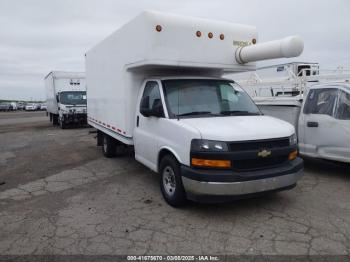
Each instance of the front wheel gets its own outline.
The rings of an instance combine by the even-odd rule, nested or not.
[[[59,123],[59,118],[57,114],[52,114],[52,121],[53,125],[58,125]]]
[[[185,204],[187,200],[185,191],[182,182],[179,163],[173,156],[167,155],[161,160],[160,167],[160,185],[162,194],[165,200],[168,204],[172,206],[177,207],[181,206]]]
[[[103,140],[102,151],[105,157],[110,158],[111,158],[116,156],[116,148],[117,144],[115,139],[110,136],[106,134],[103,134]]]
[[[67,124],[65,123],[63,119],[61,120],[60,121],[60,125],[61,129],[66,129],[67,128]]]

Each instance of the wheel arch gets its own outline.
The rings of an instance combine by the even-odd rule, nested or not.
[[[157,171],[159,174],[159,170],[161,159],[166,155],[172,155],[180,164],[181,162],[181,160],[177,153],[172,149],[168,147],[162,147],[159,152],[158,154],[157,163]]]

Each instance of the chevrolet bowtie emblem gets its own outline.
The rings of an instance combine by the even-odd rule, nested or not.
[[[265,149],[260,151],[259,150],[258,155],[260,157],[267,157],[271,155],[271,151]]]

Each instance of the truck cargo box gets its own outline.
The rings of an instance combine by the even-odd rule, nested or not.
[[[99,44],[86,53],[88,120],[91,125],[101,128],[106,132],[114,136],[118,134],[120,139],[125,143],[132,144],[132,132],[134,125],[134,117],[136,101],[139,88],[146,75],[165,75],[178,74],[187,75],[191,74],[207,76],[220,76],[226,72],[233,72],[251,70],[255,69],[255,63],[239,64],[235,59],[235,51],[239,47],[256,43],[257,35],[255,27],[218,21],[173,15],[147,11],[141,14],[118,30]]]

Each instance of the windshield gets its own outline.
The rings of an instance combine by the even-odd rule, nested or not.
[[[190,117],[212,116],[245,115],[261,115],[260,111],[251,99],[243,89],[235,83],[225,80],[199,79],[187,79],[185,80],[163,80],[162,83],[165,100],[170,118],[183,117],[185,116]]]
[[[86,104],[86,91],[71,91],[67,92],[61,92],[60,95],[60,103],[63,104],[70,104],[74,105],[81,104]]]

